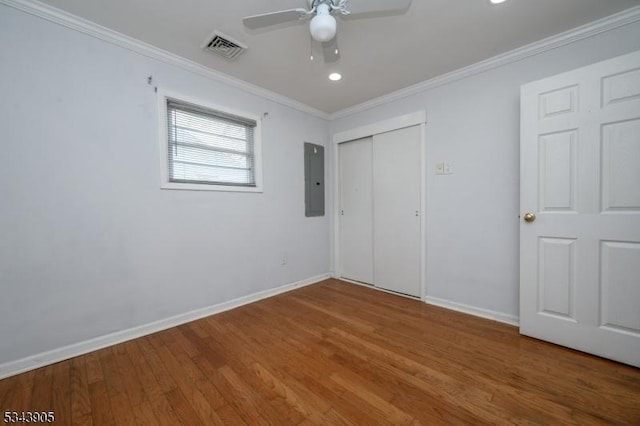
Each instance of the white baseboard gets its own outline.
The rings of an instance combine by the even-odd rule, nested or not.
[[[464,313],[504,323],[515,326],[519,326],[519,318],[516,316],[463,304],[439,298],[427,296],[423,298],[419,298],[412,296],[386,290],[373,285],[360,282],[341,277],[334,273],[332,278],[371,289],[388,293],[398,296],[408,298],[414,300],[421,300],[429,304]]]
[[[428,304],[429,304],[445,308],[472,315],[500,322],[515,326],[519,326],[519,318],[516,316],[499,312],[450,301],[445,299],[428,296],[423,300]]]
[[[422,299],[415,297],[383,289],[370,284],[367,284],[337,276],[334,274],[333,278],[349,283],[358,285],[375,290],[384,292],[414,300],[423,300],[425,303],[464,313],[504,323],[515,326],[519,326],[519,317],[495,311],[489,310],[434,297],[427,296]]]
[[[8,362],[0,365],[0,380],[15,375],[92,352],[97,350],[157,332],[186,323],[264,299],[305,286],[313,284],[330,278],[330,274],[327,273],[296,282],[288,284],[272,289],[266,290],[208,307],[199,309],[129,329],[120,331],[56,349],[47,352]]]

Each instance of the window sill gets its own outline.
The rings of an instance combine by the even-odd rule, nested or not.
[[[263,191],[261,186],[252,187],[248,187],[228,185],[216,185],[196,184],[182,183],[166,182],[161,185],[161,189],[172,190],[182,190],[205,191],[239,192],[245,192],[262,193]]]

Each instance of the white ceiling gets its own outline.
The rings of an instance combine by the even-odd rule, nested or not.
[[[338,18],[338,42],[342,56],[337,63],[324,63],[318,46],[314,62],[309,60],[310,41],[307,22],[297,22],[270,30],[251,31],[243,27],[242,18],[246,16],[305,6],[307,0],[107,0],[42,0],[43,2],[229,75],[296,100],[326,113],[333,113],[377,97],[429,79],[638,5],[640,0],[510,0],[500,5],[490,5],[489,0],[413,0],[407,12],[401,14],[360,18]],[[214,30],[218,30],[248,45],[249,49],[232,62],[203,51],[200,45]],[[344,76],[341,82],[330,82],[327,77],[331,71],[340,71]]]

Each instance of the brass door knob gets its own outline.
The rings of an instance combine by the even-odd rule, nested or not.
[[[526,222],[530,223],[535,221],[536,217],[537,216],[533,213],[527,212],[529,213],[525,213],[523,217],[525,222]]]

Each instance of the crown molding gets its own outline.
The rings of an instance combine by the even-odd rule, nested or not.
[[[228,75],[146,43],[97,24],[35,0],[0,0],[0,3],[13,8],[96,38],[159,61],[179,67],[185,70],[215,81],[247,92],[277,103],[323,119],[328,120],[329,114],[292,99]]]
[[[284,96],[215,70],[97,24],[35,0],[0,0],[0,3],[80,32],[159,61],[173,65],[210,79],[239,89],[277,103],[329,121],[338,119],[447,84],[572,43],[636,22],[640,20],[640,5],[610,16],[496,56],[396,91],[330,114]]]
[[[475,75],[505,65],[594,36],[635,22],[640,21],[640,6],[634,7],[610,16],[524,46],[496,56],[413,85],[336,112],[329,115],[329,120],[334,120],[342,118],[391,102]]]

